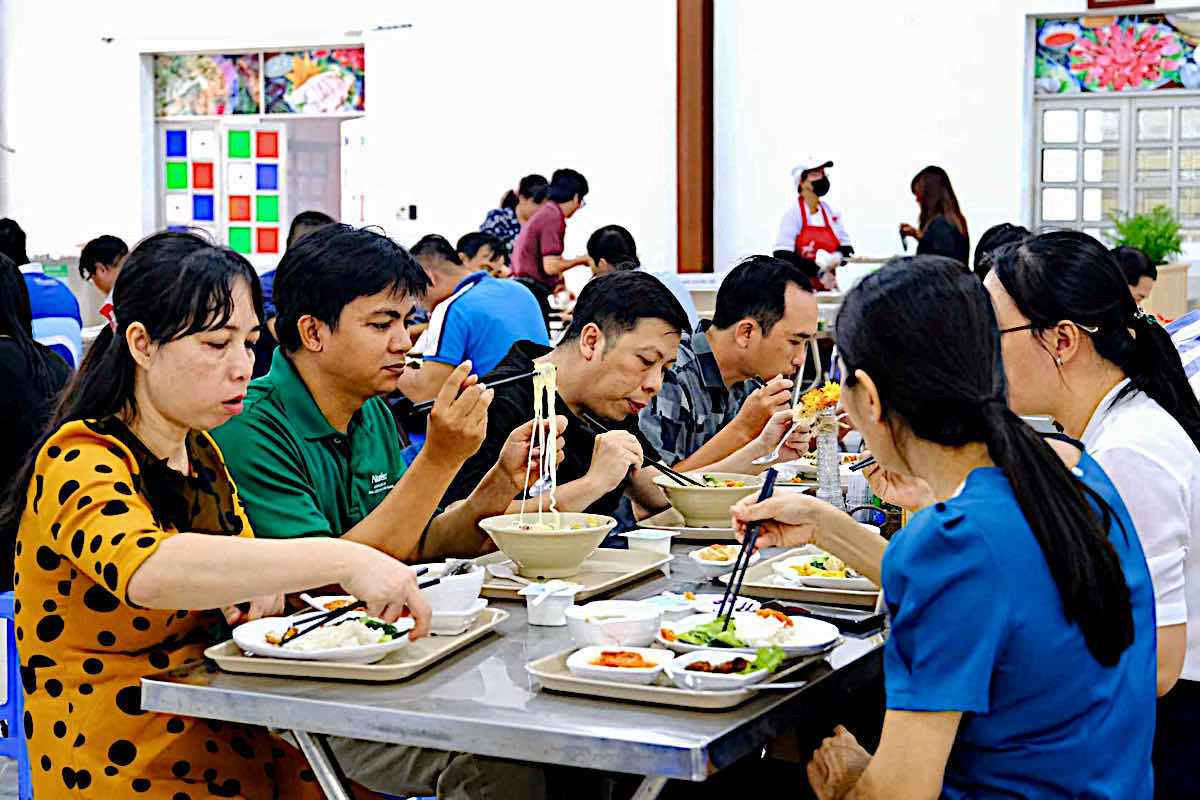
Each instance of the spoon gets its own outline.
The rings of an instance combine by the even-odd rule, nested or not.
[[[513,565],[511,561],[507,561],[496,564],[489,564],[486,568],[488,573],[498,578],[509,580],[522,585],[528,585],[533,582],[517,575],[513,569]]]
[[[766,465],[776,462],[783,447],[796,424],[794,419],[792,423],[787,429],[771,453],[753,460],[751,464],[758,466]],[[791,407],[794,408],[799,400],[801,385],[800,375],[798,372],[793,379],[794,382],[792,392],[791,403]]]
[[[545,602],[548,597],[560,591],[569,585],[566,581],[556,579],[545,583],[543,592],[534,597],[532,601],[532,605],[539,606]]]

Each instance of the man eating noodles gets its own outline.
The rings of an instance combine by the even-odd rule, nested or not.
[[[302,239],[281,259],[274,285],[279,345],[267,375],[251,383],[242,413],[212,432],[225,457],[258,538],[337,536],[375,547],[405,562],[446,553],[477,555],[484,544],[477,520],[503,512],[526,481],[532,426],[508,428],[461,502],[438,513],[437,503],[456,471],[483,441],[492,394],[469,376],[470,362],[458,366],[442,385],[430,415],[426,446],[406,470],[393,418],[383,398],[396,389],[411,342],[404,324],[429,283],[426,274],[406,250],[378,232],[337,224],[320,228]],[[544,796],[542,771],[528,766],[468,755],[347,740],[330,740],[349,776],[379,791],[457,798],[476,797],[494,790],[515,798]]]

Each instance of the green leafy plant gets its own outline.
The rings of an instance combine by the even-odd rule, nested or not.
[[[1156,265],[1166,264],[1169,258],[1180,253],[1182,246],[1179,223],[1170,209],[1164,206],[1158,206],[1148,213],[1133,215],[1115,215],[1111,217],[1117,233],[1113,238],[1114,246],[1130,246],[1140,250]]]

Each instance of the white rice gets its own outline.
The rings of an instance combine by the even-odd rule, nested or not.
[[[371,629],[356,621],[351,621],[343,624],[324,627],[284,644],[283,649],[304,652],[379,644],[384,634],[380,631]]]

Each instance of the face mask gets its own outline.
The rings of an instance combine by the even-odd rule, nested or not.
[[[812,189],[815,195],[819,197],[825,196],[829,192],[830,184],[828,177],[823,177],[812,182]]]

